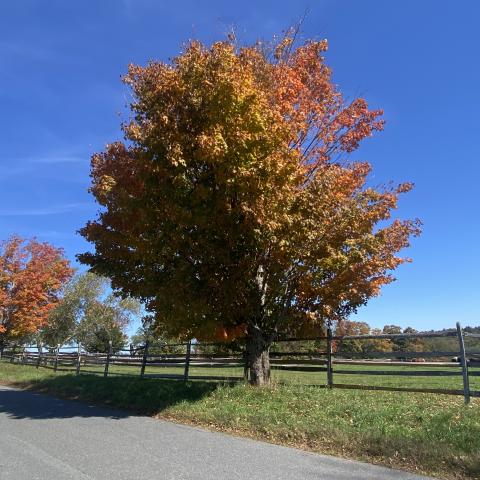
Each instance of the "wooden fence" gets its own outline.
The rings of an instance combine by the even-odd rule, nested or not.
[[[308,384],[312,383],[329,388],[339,388],[436,393],[464,396],[465,403],[469,403],[471,397],[480,397],[480,389],[470,388],[470,380],[480,376],[480,351],[465,352],[465,337],[480,341],[480,335],[463,332],[459,324],[455,330],[435,333],[416,333],[346,336],[334,336],[329,329],[326,336],[307,339],[285,339],[276,341],[270,353],[272,371],[285,381],[295,379]],[[117,375],[139,375],[143,378],[168,378],[182,380],[202,380],[247,381],[248,377],[244,348],[238,345],[227,350],[224,344],[186,343],[166,344],[158,351],[158,345],[153,349],[146,345],[136,349],[131,348],[113,352],[112,348],[106,353],[95,353],[84,351],[80,344],[75,348],[62,348],[58,345],[54,348],[30,347],[10,345],[0,350],[0,358],[6,361],[33,365],[58,371],[69,371],[76,374]],[[451,351],[415,351],[363,352],[344,351],[342,347],[346,341],[392,340],[454,336],[459,347]],[[444,382],[453,377],[459,377],[459,388],[443,387],[428,388],[420,383],[416,386],[406,386],[374,384],[346,383],[342,379],[360,376],[385,378],[390,377],[415,377],[420,381],[423,377],[443,378]],[[295,347],[309,344],[308,350]]]

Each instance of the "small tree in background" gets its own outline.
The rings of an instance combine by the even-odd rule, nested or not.
[[[104,210],[81,230],[81,234],[95,245],[95,253],[80,254],[79,259],[97,273],[111,278],[113,287],[145,301],[158,326],[169,335],[187,338],[246,339],[251,383],[261,385],[270,382],[269,349],[276,336],[316,333],[325,321],[342,320],[395,279],[390,272],[407,260],[396,253],[408,245],[410,236],[419,234],[418,221],[389,220],[400,194],[411,190],[410,184],[381,188],[366,187],[370,164],[346,161],[362,140],[383,127],[380,110],[371,111],[363,98],[346,103],[331,79],[331,69],[324,63],[327,41],[312,41],[296,47],[294,31],[272,45],[260,42],[242,49],[233,37],[208,47],[193,41],[171,63],[153,62],[145,67],[131,65],[125,81],[133,91],[132,118],[123,127],[127,143],[116,142],[92,157],[92,193]]]
[[[393,345],[391,340],[387,339],[372,339],[364,341],[364,352],[388,352],[393,350]],[[369,332],[373,335],[378,335],[382,334],[382,330],[378,328],[374,328]]]
[[[370,328],[368,324],[364,322],[358,322],[349,320],[345,320],[337,323],[334,334],[338,336],[350,335],[354,336],[361,335],[366,335],[370,333]],[[341,351],[345,353],[359,352],[363,352],[365,348],[365,340],[343,340],[339,342],[337,340],[334,345],[334,351]]]
[[[178,339],[166,336],[163,332],[158,331],[155,327],[154,318],[147,316],[142,319],[142,326],[138,328],[135,334],[131,338],[131,343],[134,348],[144,347],[148,343],[148,349],[149,353],[154,355],[172,353],[185,354],[185,347],[181,345],[175,345],[180,342]]]
[[[92,325],[92,329],[86,332],[85,333],[82,338],[82,346],[89,352],[105,353],[109,352],[111,342],[113,352],[116,352],[126,347],[128,339],[128,336],[124,333],[120,327],[115,321],[111,320],[111,321],[99,323]]]
[[[0,244],[0,341],[11,340],[20,340],[34,337],[46,324],[51,312],[59,302],[62,289],[73,273],[70,263],[64,256],[63,250],[46,243],[41,243],[34,239],[28,241],[17,236],[13,236]]]
[[[400,338],[398,339],[392,340],[393,350],[404,352],[419,352],[428,351],[428,347],[424,339],[420,338]],[[409,334],[419,333],[417,330],[411,327],[407,327],[403,330],[399,327],[395,325],[388,325],[383,328],[383,333],[396,334],[402,333]]]
[[[132,317],[140,313],[140,305],[138,301],[130,298],[121,298],[113,293],[108,293],[110,283],[107,279],[88,272],[75,277],[66,287],[61,301],[51,313],[47,324],[42,332],[43,340],[50,345],[64,344],[74,341],[81,342],[88,351],[107,352],[111,340],[114,351],[124,347],[127,340],[125,329],[130,322]]]

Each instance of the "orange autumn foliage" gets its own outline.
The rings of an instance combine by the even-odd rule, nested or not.
[[[193,41],[171,63],[151,62],[146,67],[131,65],[125,80],[133,91],[132,118],[122,126],[127,142],[114,142],[91,158],[91,192],[103,209],[80,232],[96,249],[78,257],[95,272],[112,278],[112,286],[126,294],[145,300],[161,331],[175,336],[230,339],[235,336],[256,337],[256,345],[266,350],[276,336],[318,331],[324,322],[343,319],[380,292],[381,287],[393,281],[392,271],[407,260],[398,254],[419,231],[419,221],[391,219],[399,197],[413,187],[410,183],[377,188],[367,187],[370,164],[350,161],[346,157],[357,149],[361,141],[384,127],[380,110],[370,110],[364,98],[346,102],[331,78],[331,69],[325,64],[326,40],[295,46],[294,35],[289,34],[272,46],[261,43],[239,48],[234,38],[208,46]]]
[[[46,324],[50,312],[58,302],[60,291],[73,273],[68,260],[64,258],[62,250],[45,243],[41,243],[35,240],[26,241],[17,236],[13,236],[0,244],[0,333],[11,339],[20,338],[36,333]]]

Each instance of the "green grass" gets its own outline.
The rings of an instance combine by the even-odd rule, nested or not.
[[[397,372],[456,372],[456,376],[419,376],[413,377],[398,375],[374,375],[340,374],[334,373],[334,383],[352,385],[350,384],[406,388],[410,387],[419,388],[453,389],[458,390],[463,389],[463,384],[460,367],[430,367],[421,365],[391,366],[374,366],[343,365],[337,364],[333,369],[351,372],[378,370]],[[281,370],[272,370],[272,377],[275,382],[311,385],[325,385],[327,381],[326,372],[296,372]],[[192,364],[189,373],[193,376],[210,376],[243,378],[243,367],[239,366],[221,367],[203,367]],[[170,374],[183,375],[184,369],[180,366],[169,366],[163,367],[146,365],[145,375],[153,375]],[[140,375],[140,366],[115,365],[110,365],[109,375]],[[104,366],[100,365],[89,365],[81,367],[82,372],[103,374]],[[480,391],[480,376],[471,375],[470,384],[472,390]],[[480,372],[480,368],[471,368],[470,372]],[[68,368],[73,372],[76,369],[72,366]]]
[[[440,395],[334,389],[332,390],[290,382],[281,384],[274,382],[273,387],[257,389],[243,384],[230,385],[217,382],[195,381],[185,382],[172,380],[117,376],[105,378],[95,375],[74,375],[67,373],[0,362],[0,382],[42,391],[63,397],[79,399],[190,424],[324,453],[359,459],[446,478],[480,478],[480,402],[476,398],[469,407],[464,407],[462,397]],[[393,377],[370,377],[384,381]],[[357,382],[360,375],[351,375]],[[277,372],[283,374],[294,372]]]

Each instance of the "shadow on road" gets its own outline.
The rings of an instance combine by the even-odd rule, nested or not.
[[[4,391],[3,387],[0,391],[0,413],[6,413],[10,418],[21,419],[45,419],[83,417],[101,417],[117,419],[129,417],[128,413],[104,409],[82,403],[59,399],[35,392],[9,389]]]
[[[29,390],[19,390],[0,387],[0,413],[6,413],[10,418],[21,419],[45,419],[83,417],[105,417],[119,419],[138,414],[155,415],[180,402],[195,402],[213,392],[219,386],[212,382],[183,382],[165,379],[147,379],[108,377],[64,375],[58,377],[44,379],[31,384],[20,384],[16,386]],[[108,408],[92,406],[88,402],[103,405]],[[109,408],[118,408],[126,411],[116,411]]]

